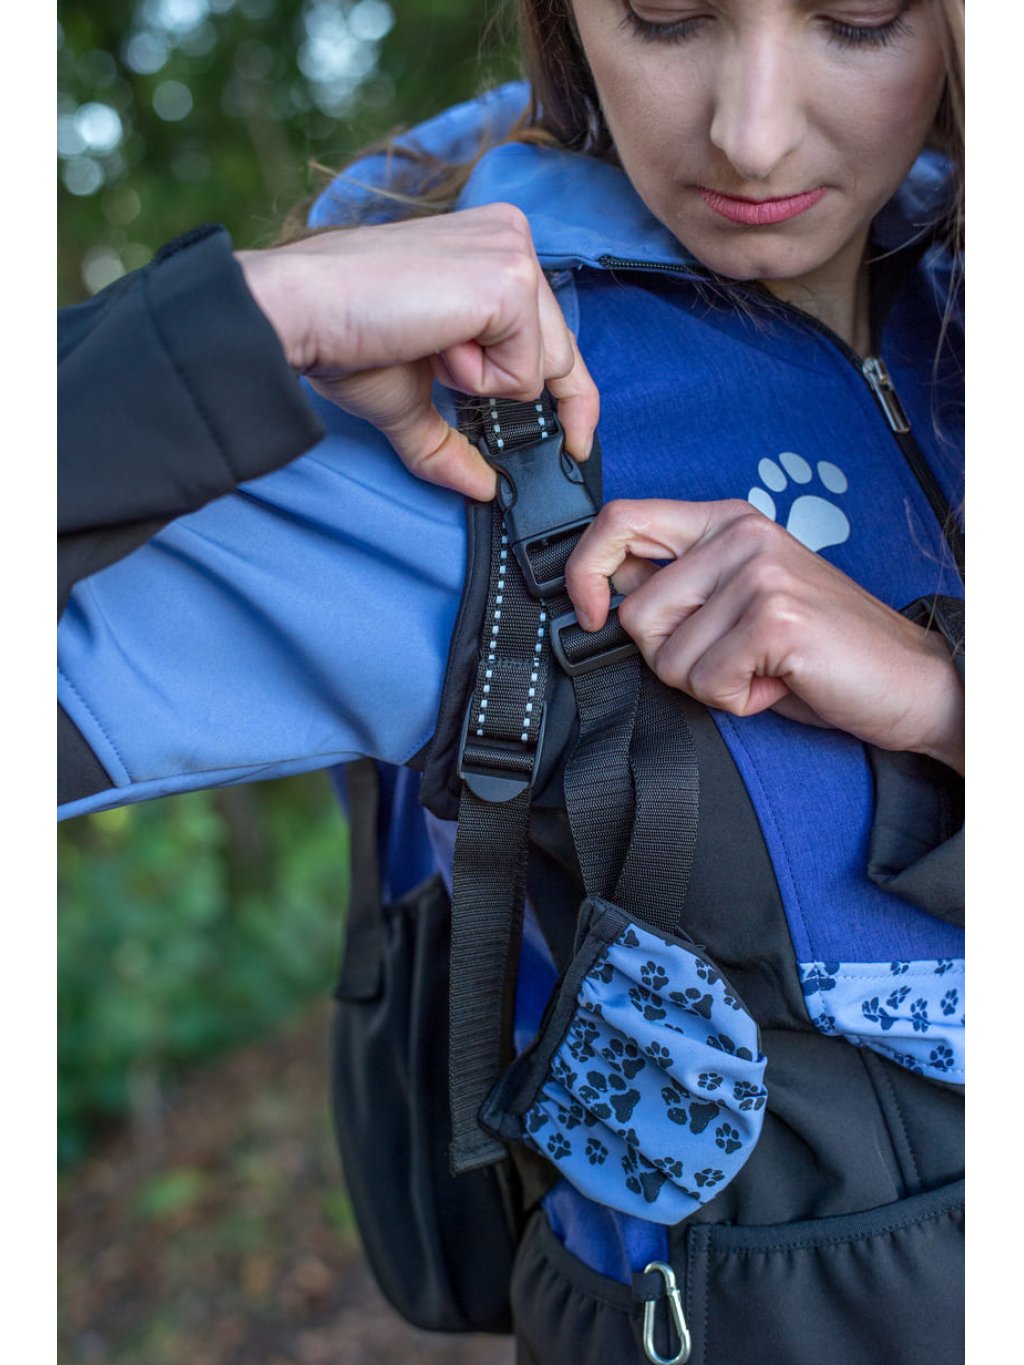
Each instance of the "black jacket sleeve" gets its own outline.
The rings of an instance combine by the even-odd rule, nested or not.
[[[58,612],[62,611],[74,583],[118,560],[150,538],[160,526],[295,458],[322,437],[324,431],[302,394],[271,325],[248,290],[225,229],[204,226],[165,246],[148,266],[121,279],[87,302],[61,311],[58,316]]]
[[[875,816],[869,843],[869,876],[879,886],[944,919],[960,925],[964,924],[964,822],[963,779],[945,765],[921,755],[868,748],[875,784]],[[910,604],[902,613],[918,624],[942,632],[960,676],[964,680],[964,602],[949,597],[927,597]]]
[[[74,584],[131,553],[170,521],[299,456],[324,434],[285,358],[274,329],[249,292],[224,228],[202,227],[165,246],[148,266],[123,278],[86,303],[59,311],[58,320],[58,616],[63,612]],[[64,711],[58,706],[58,796],[63,803],[109,787],[110,779]]]

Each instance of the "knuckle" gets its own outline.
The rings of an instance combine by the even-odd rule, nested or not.
[[[732,500],[736,513],[726,532],[729,536],[740,544],[759,550],[775,545],[778,541],[780,527],[748,504],[740,501]]]
[[[536,269],[530,255],[512,243],[505,243],[499,257],[497,276],[499,288],[506,297],[517,298],[524,293],[531,296],[535,293],[536,281]]]
[[[751,556],[738,571],[739,583],[749,598],[758,600],[762,605],[768,602],[781,602],[789,597],[791,588],[791,577],[787,568],[769,552],[763,552]]]
[[[641,605],[639,605],[635,594],[628,594],[618,606],[618,618],[621,625],[632,638],[636,639],[642,632],[643,611]]]
[[[635,502],[620,498],[604,504],[594,524],[601,525],[602,529],[614,536],[628,535],[632,530],[635,517]]]
[[[488,206],[488,212],[498,226],[521,236],[530,237],[530,232],[528,220],[524,212],[518,207],[510,203],[502,201]]]

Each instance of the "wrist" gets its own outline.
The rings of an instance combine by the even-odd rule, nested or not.
[[[272,326],[291,368],[301,374],[313,364],[315,357],[310,351],[307,339],[308,335],[303,320],[306,310],[296,304],[294,281],[288,285],[286,264],[277,249],[236,251],[234,254],[250,293]]]
[[[924,640],[928,659],[928,679],[921,695],[928,699],[928,726],[918,742],[913,745],[913,751],[926,755],[946,765],[963,777],[965,769],[965,708],[963,683],[945,642],[937,633],[928,631]]]

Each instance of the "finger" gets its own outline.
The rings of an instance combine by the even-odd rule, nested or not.
[[[635,592],[660,571],[658,564],[631,556],[627,556],[610,580],[611,591],[625,596]]]
[[[497,485],[495,472],[463,434],[451,427],[432,402],[433,366],[427,362],[416,366],[400,366],[367,374],[356,401],[350,394],[346,404],[349,410],[372,421],[388,439],[407,468],[420,479],[447,487],[478,500],[487,501],[494,497]]]
[[[606,504],[581,539],[566,565],[566,586],[581,624],[590,629],[600,628],[605,622],[609,602],[608,581],[628,558],[673,560],[706,529],[711,516],[707,509],[716,505],[653,500],[619,501]],[[686,534],[680,533],[680,526],[685,526]]]
[[[751,716],[771,707],[790,695],[790,688],[784,678],[772,673],[759,673],[756,668],[745,622],[741,620],[734,629],[719,637],[701,657],[691,664],[682,663],[682,667],[687,669],[689,684],[684,690],[705,704],[738,716]],[[666,667],[674,672],[669,641]]]
[[[754,714],[788,694],[790,626],[776,633],[751,594],[750,574],[741,573],[721,579],[712,542],[705,542],[671,565],[666,566],[649,583],[627,598],[620,608],[620,622],[637,643],[650,667],[665,684],[678,688],[706,704],[741,715]]]
[[[785,718],[802,724],[831,729],[835,728],[831,723],[823,719],[809,704],[790,692],[779,701],[773,704],[771,709]]]
[[[451,426],[431,404],[431,410],[408,430],[398,433],[387,433],[400,457],[413,474],[424,480],[450,488],[479,501],[489,501],[496,495],[497,477],[494,470],[461,432]]]
[[[547,379],[548,388],[556,400],[559,419],[564,431],[566,449],[579,461],[587,459],[591,451],[600,413],[600,399],[598,390],[583,360],[572,332],[565,330],[570,344],[571,366],[563,373],[549,375]]]

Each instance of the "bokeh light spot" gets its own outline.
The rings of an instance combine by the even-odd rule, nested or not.
[[[101,155],[112,152],[119,144],[123,135],[123,127],[120,116],[113,108],[106,104],[98,102],[90,102],[80,107],[75,117],[76,128],[88,150]]]
[[[82,278],[90,293],[95,294],[125,274],[125,268],[117,252],[107,245],[92,247],[84,254],[82,264]]]
[[[58,154],[62,157],[75,157],[86,151],[86,144],[78,127],[75,113],[66,113],[59,116],[57,122],[57,146]]]
[[[65,188],[73,195],[84,197],[94,194],[103,186],[105,177],[102,167],[95,159],[84,155],[74,157],[63,164],[61,174]]]
[[[158,85],[153,95],[153,109],[161,119],[170,122],[178,122],[187,117],[193,106],[193,98],[189,87],[180,81],[172,80],[165,80]]]
[[[136,190],[128,186],[117,186],[108,190],[104,197],[102,206],[105,218],[111,225],[121,227],[128,225],[136,219],[141,211],[141,199]]]
[[[124,59],[129,68],[139,74],[154,74],[164,66],[169,56],[169,48],[163,37],[150,31],[144,31],[131,36],[124,45],[122,51]]]
[[[354,36],[365,41],[379,41],[390,32],[395,20],[394,12],[390,4],[383,0],[358,0],[348,15],[349,27]]]

